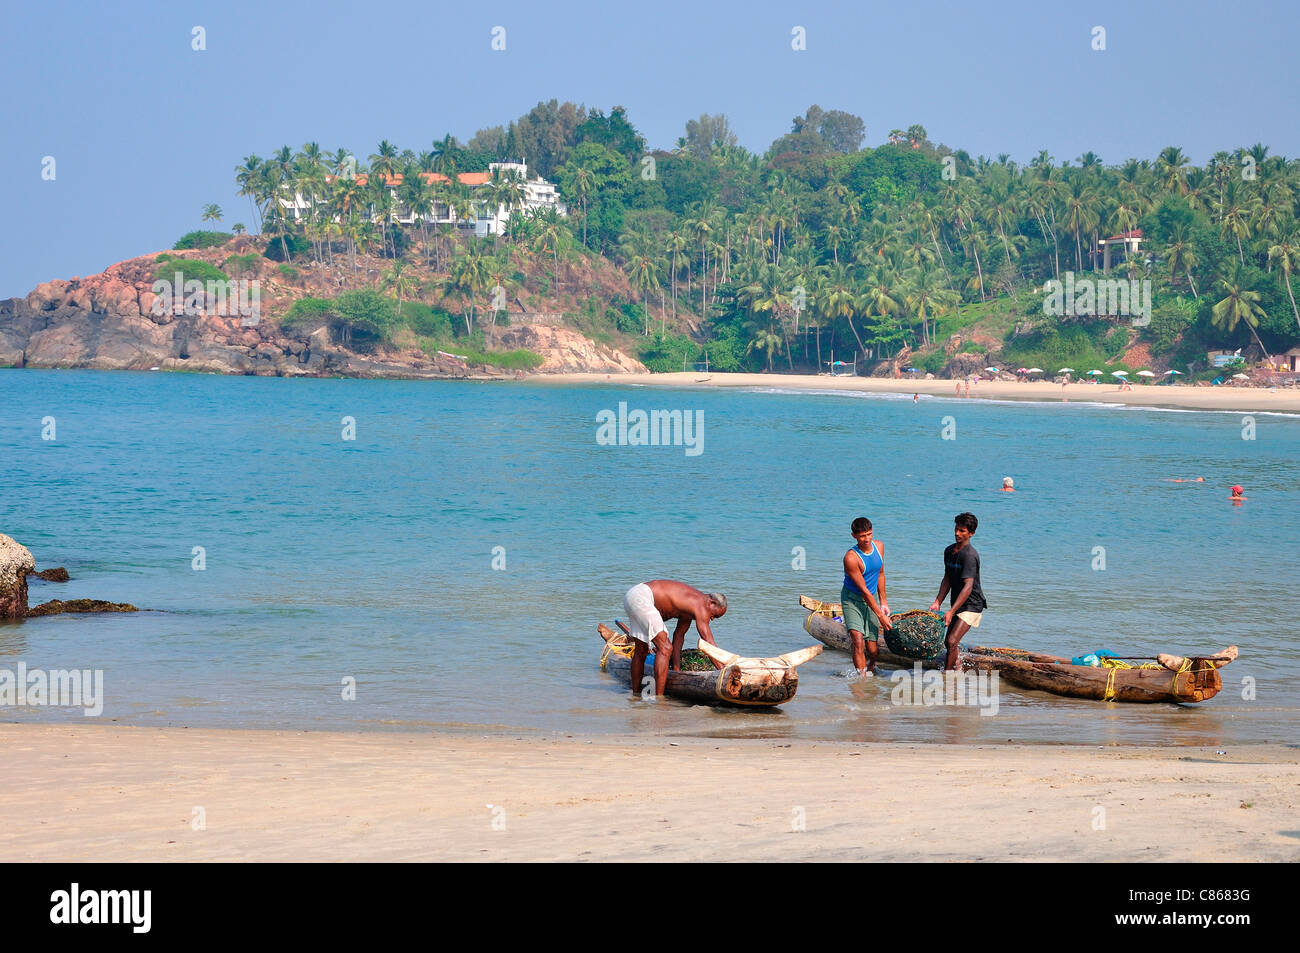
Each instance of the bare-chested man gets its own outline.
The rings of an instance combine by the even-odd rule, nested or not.
[[[711,620],[725,615],[727,605],[726,597],[719,593],[704,593],[679,581],[669,580],[655,580],[632,587],[625,595],[624,604],[635,646],[631,664],[631,687],[634,693],[640,694],[645,660],[652,643],[655,650],[654,669],[655,694],[663,695],[670,665],[674,671],[678,669],[685,636],[691,622],[695,622],[700,639],[716,645],[710,627]],[[677,623],[670,645],[665,623],[669,619],[675,619]]]

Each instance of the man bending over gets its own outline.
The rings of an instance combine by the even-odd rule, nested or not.
[[[652,644],[655,650],[654,669],[655,693],[660,696],[664,693],[670,662],[673,670],[678,670],[684,639],[691,622],[695,622],[700,639],[716,646],[710,627],[710,621],[725,614],[727,607],[726,597],[720,593],[704,593],[679,581],[669,580],[654,580],[631,587],[625,595],[624,604],[630,630],[635,642],[631,666],[631,687],[634,693],[640,693],[645,661]],[[670,645],[665,623],[669,618],[677,622]]]

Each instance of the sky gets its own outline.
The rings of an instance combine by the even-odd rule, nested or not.
[[[200,227],[202,206],[216,202],[225,212],[224,226],[253,223],[247,199],[238,196],[233,171],[245,156],[312,141],[367,157],[382,138],[420,152],[449,131],[463,142],[480,128],[504,124],[552,97],[606,110],[621,104],[652,148],[670,148],[693,117],[724,112],[745,147],[762,152],[813,104],[862,116],[870,147],[884,142],[890,130],[920,122],[934,142],[990,156],[1006,153],[1023,164],[1045,148],[1060,162],[1093,150],[1109,165],[1178,145],[1199,165],[1214,152],[1264,142],[1274,155],[1300,156],[1296,76],[1288,69],[1300,39],[1300,4],[1149,0],[1055,3],[1045,0],[1004,0],[998,3],[804,3],[647,0],[619,3],[444,3],[395,0],[373,5],[314,2],[80,2],[25,4],[4,0],[0,32],[0,298],[24,295],[42,281],[96,273],[116,261],[169,248],[181,234]],[[492,49],[496,27],[504,28],[505,50]],[[805,49],[793,49],[795,27],[804,28]]]

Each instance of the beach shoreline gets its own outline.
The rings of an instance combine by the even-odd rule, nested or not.
[[[1294,861],[1300,858],[1300,831],[1294,830],[1300,751],[1279,745],[1173,749],[1031,745],[971,746],[605,737],[512,738],[441,733],[409,734],[2,724],[0,730],[11,778],[0,856],[4,861],[669,861],[844,860],[905,861]]]
[[[1115,384],[1070,383],[1065,386],[1049,381],[1014,382],[982,381],[971,385],[970,398],[995,401],[1106,403],[1136,408],[1300,414],[1300,390],[1287,388],[1166,386],[1135,384],[1132,390],[1123,391]],[[687,388],[739,388],[908,395],[958,399],[956,380],[911,380],[882,378],[781,374],[676,372],[659,374],[566,373],[534,376],[528,381],[549,384],[598,384]]]

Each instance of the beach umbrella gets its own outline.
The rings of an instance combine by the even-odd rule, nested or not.
[[[1112,372],[1112,376],[1121,377],[1126,377],[1128,374],[1128,372],[1121,370],[1119,371]]]
[[[1074,369],[1067,367],[1059,369],[1058,373],[1074,373]]]
[[[1041,368],[1033,367],[1027,370],[1027,373],[1043,373],[1043,370]]]
[[[1237,374],[1233,375],[1233,379],[1242,380],[1250,380],[1249,375],[1242,373]]]
[[[1165,376],[1174,375],[1180,375],[1183,373],[1172,369],[1165,372]]]
[[[1148,370],[1142,370],[1137,372],[1138,376],[1148,377],[1152,377],[1156,376],[1154,373]]]
[[[1103,375],[1103,371],[1097,369],[1093,369],[1088,372],[1088,376],[1098,376]]]
[[[994,373],[992,374],[1000,373],[999,369],[994,367],[986,367],[984,370],[989,373]]]
[[[919,372],[917,368],[913,367],[910,367],[905,370],[909,373],[917,373]]]

